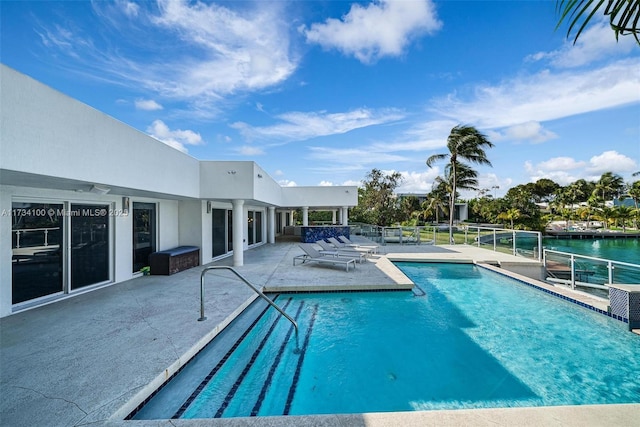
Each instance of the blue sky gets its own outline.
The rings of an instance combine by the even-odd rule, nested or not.
[[[549,177],[563,186],[580,178],[595,180],[605,171],[614,171],[630,182],[632,173],[640,170],[640,48],[630,36],[617,41],[605,22],[595,21],[574,44],[565,38],[566,26],[556,31],[555,1],[235,1],[217,2],[169,1],[136,2],[118,1],[1,1],[1,62],[199,159],[204,160],[254,160],[283,185],[358,185],[372,168],[403,173],[402,192],[427,193],[444,164],[429,170],[424,161],[432,154],[445,152],[446,137],[456,124],[474,125],[496,145],[486,152],[494,167],[479,167],[480,185],[500,197],[509,187]]]

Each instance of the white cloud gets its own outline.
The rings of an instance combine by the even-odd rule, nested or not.
[[[162,110],[163,106],[153,100],[137,100],[136,99],[135,104],[136,109],[148,111]]]
[[[638,167],[636,161],[616,151],[606,151],[599,155],[591,157],[588,168],[589,172],[594,173],[601,174],[605,172],[613,171],[617,173],[628,172],[634,172]]]
[[[263,149],[258,147],[244,145],[237,150],[239,154],[246,156],[250,156],[263,155],[265,154]]]
[[[542,122],[605,109],[636,103],[640,92],[640,74],[636,70],[640,70],[640,58],[615,61],[605,67],[584,71],[568,71],[553,73],[548,70],[532,75],[522,75],[493,86],[477,86],[472,94],[465,99],[455,95],[451,95],[444,99],[434,100],[432,110],[441,116],[462,123],[468,123],[480,128],[496,128],[509,127],[529,122]]]
[[[560,171],[573,170],[585,167],[586,163],[582,161],[578,161],[570,157],[556,157],[543,162],[542,162],[537,165],[537,168],[548,171]]]
[[[130,17],[137,17],[140,10],[140,8],[138,4],[134,2],[130,1],[126,1],[120,0],[115,3],[122,9],[122,10],[124,14]]]
[[[293,187],[297,186],[297,182],[284,179],[278,181],[278,184],[285,187]]]
[[[334,184],[333,183],[329,181],[324,181],[324,180],[322,181],[317,185],[322,186],[334,186]]]
[[[282,122],[269,126],[252,126],[246,123],[238,122],[231,124],[232,128],[237,129],[247,140],[274,140],[281,143],[304,140],[316,137],[346,133],[355,129],[397,121],[404,117],[403,113],[395,109],[387,109],[373,110],[362,108],[342,113],[312,112],[308,113],[302,112],[289,112],[276,117]]]
[[[399,171],[402,177],[402,182],[395,191],[405,193],[427,193],[431,191],[433,183],[439,172],[439,168],[431,168],[421,172],[411,171]],[[384,171],[388,174],[395,171]]]
[[[334,164],[346,163],[347,164],[358,164],[362,165],[371,164],[377,164],[387,162],[405,162],[411,160],[410,158],[403,156],[388,153],[381,151],[374,151],[369,147],[343,148],[323,147],[313,146],[308,148],[311,152],[309,158],[317,160],[330,161]]]
[[[301,30],[305,35],[308,42],[319,44],[327,49],[335,48],[347,55],[352,55],[363,63],[370,63],[386,56],[401,56],[411,40],[423,34],[430,34],[441,28],[442,24],[437,18],[434,5],[430,0],[411,1],[395,0],[378,0],[370,3],[366,6],[358,4],[353,4],[349,12],[339,20],[332,18],[328,19],[323,23],[314,23],[308,29],[302,26]]]
[[[549,62],[552,66],[563,68],[579,67],[607,57],[625,55],[637,48],[637,44],[632,37],[621,37],[616,41],[614,34],[606,20],[603,20],[590,26],[580,35],[575,45],[573,43],[573,38],[566,40],[562,47],[557,50],[549,52],[539,52],[526,58],[529,61],[539,61],[544,60]]]
[[[273,174],[275,176],[283,176],[284,174],[285,173],[281,170],[280,169],[276,170]]]
[[[168,145],[181,151],[186,152],[188,151],[185,145],[202,145],[204,142],[199,134],[190,130],[171,130],[162,120],[155,120],[146,130],[151,136]]]
[[[632,172],[638,169],[638,165],[636,161],[616,151],[606,151],[599,155],[592,156],[589,161],[578,160],[571,157],[556,157],[533,165],[530,161],[525,162],[524,166],[525,170],[529,175],[532,182],[542,178],[550,179],[561,185],[567,185],[572,183],[579,179],[594,180],[599,179],[602,173],[610,171],[617,173]]]
[[[188,102],[191,116],[210,117],[219,113],[219,106],[229,95],[249,93],[272,87],[286,80],[297,68],[297,56],[291,51],[290,30],[284,6],[278,2],[262,2],[248,3],[238,12],[222,5],[182,0],[160,0],[154,8],[148,4],[121,1],[116,4],[108,2],[93,2],[93,9],[104,27],[88,36],[75,27],[45,26],[38,31],[44,45],[55,49],[60,58],[74,57],[74,61],[66,61],[64,69],[71,69],[87,77],[118,84],[152,91],[160,97]],[[145,52],[144,58],[127,54],[133,49]]]
[[[501,131],[495,131],[487,132],[487,134],[493,142],[504,140],[512,140],[519,141],[528,140],[534,143],[541,143],[558,137],[555,133],[544,128],[539,122],[534,121],[530,121],[505,128]]]

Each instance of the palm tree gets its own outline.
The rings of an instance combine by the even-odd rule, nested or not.
[[[513,231],[514,227],[514,220],[520,218],[521,214],[520,210],[516,208],[511,208],[506,211],[502,212],[498,215],[498,219],[510,220],[511,228]]]
[[[609,0],[606,2],[602,0],[557,0],[556,7],[561,16],[556,28],[556,30],[567,17],[570,19],[570,24],[567,34],[567,38],[575,26],[582,20],[582,23],[579,28],[574,39],[574,44],[588,23],[598,11],[606,4],[604,11],[604,15],[608,17],[611,28],[614,32],[617,41],[619,35],[626,35],[631,34],[640,45],[639,31],[638,25],[640,21],[640,0]]]
[[[623,232],[626,232],[626,222],[634,217],[635,209],[628,206],[617,206],[614,211],[614,217],[616,220],[621,220]]]
[[[640,181],[636,181],[631,183],[628,189],[627,194],[634,202],[635,209],[637,212],[639,208],[640,194]],[[637,214],[634,218],[634,226],[637,230],[638,226],[637,219]]]
[[[489,141],[485,135],[478,131],[475,127],[463,125],[458,125],[453,128],[447,139],[447,143],[448,153],[436,154],[429,157],[426,162],[427,166],[430,168],[437,162],[448,158],[451,189],[449,200],[449,238],[451,243],[453,243],[453,224],[455,209],[455,200],[457,188],[457,178],[460,165],[468,166],[463,161],[484,165],[492,166],[490,162],[487,158],[483,147],[493,147],[493,144]]]
[[[599,196],[604,203],[609,197],[617,196],[620,192],[624,185],[624,181],[622,177],[612,172],[607,172],[602,175],[600,179],[596,184],[593,194]]]
[[[427,196],[427,200],[421,205],[425,213],[425,216],[429,216],[431,213],[435,213],[435,219],[437,225],[439,221],[439,212],[441,211],[448,215],[448,204],[444,201],[448,197],[448,193],[442,184],[434,188]]]

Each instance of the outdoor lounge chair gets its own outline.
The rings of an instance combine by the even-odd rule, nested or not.
[[[327,239],[330,243],[334,245],[336,249],[346,249],[347,245],[346,244],[339,241],[335,238],[331,237]],[[367,254],[373,254],[374,252],[375,251],[371,248],[357,247],[349,247],[349,249],[354,250],[359,252],[363,252]]]
[[[314,248],[312,244],[308,243],[300,243],[299,246],[305,253],[301,255],[293,256],[293,265],[296,266],[296,260],[302,260],[302,263],[309,262],[315,262],[334,265],[344,265],[347,271],[349,271],[349,265],[352,264],[355,270],[356,264],[356,258],[340,258],[336,256],[331,256],[323,255]]]
[[[355,258],[361,263],[365,261],[367,254],[361,251],[354,250],[351,248],[341,248],[337,249],[330,244],[323,240],[319,240],[315,243],[317,244],[323,249],[319,252],[324,255],[331,255],[341,257],[346,257]]]
[[[372,253],[377,253],[379,246],[377,245],[363,245],[357,244],[349,240],[346,236],[341,235],[337,237],[339,241],[344,244],[348,247],[357,248],[361,248],[370,249],[374,252]]]

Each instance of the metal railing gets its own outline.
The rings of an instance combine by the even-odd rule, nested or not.
[[[363,236],[381,245],[393,244],[438,245],[461,244],[473,245],[478,247],[525,257],[541,261],[542,253],[542,233],[534,231],[517,230],[498,228],[475,226],[464,224],[454,226],[452,236],[453,242],[449,238],[449,225],[433,225],[409,227],[405,226],[382,227],[368,224],[351,224],[351,233]]]
[[[208,271],[220,269],[230,270],[232,272],[243,282],[255,292],[272,307],[288,320],[291,322],[294,327],[296,336],[296,349],[298,349],[298,323],[286,313],[261,291],[241,275],[233,268],[229,266],[211,266],[204,269],[201,274],[200,299],[200,318],[196,319],[199,321],[203,321],[207,319],[205,315],[204,302],[205,297],[204,292],[205,276]]]
[[[548,249],[543,249],[543,263],[547,274],[546,281],[556,284],[561,284],[569,286],[573,289],[577,287],[602,291],[608,289],[611,284],[636,284],[640,287],[640,265],[636,264],[576,254]],[[604,296],[601,291],[598,296]],[[590,292],[597,294],[599,292]]]

